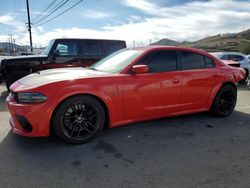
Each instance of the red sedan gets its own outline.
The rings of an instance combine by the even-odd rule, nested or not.
[[[52,129],[62,139],[68,142],[75,143],[84,143],[92,139],[105,127],[116,127],[133,122],[192,113],[209,111],[217,116],[222,117],[231,114],[235,107],[237,98],[237,92],[236,83],[244,77],[244,70],[226,65],[211,55],[203,51],[193,49],[177,47],[172,47],[150,46],[152,47],[134,48],[130,48],[118,51],[88,68],[65,68],[41,71],[27,76],[14,83],[11,87],[11,91],[7,99],[7,105],[12,117],[10,121],[14,133],[25,136],[49,136]]]

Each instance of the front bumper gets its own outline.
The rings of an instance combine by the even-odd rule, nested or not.
[[[50,119],[46,112],[45,110],[44,112],[44,103],[30,104],[19,104],[15,102],[14,98],[10,95],[9,95],[6,100],[7,107],[11,115],[10,124],[14,133],[19,135],[31,137],[38,137],[49,136]],[[32,126],[32,130],[25,129],[21,121],[20,123],[20,118],[18,118],[18,116],[26,119],[28,123]]]

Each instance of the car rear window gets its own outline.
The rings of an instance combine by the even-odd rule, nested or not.
[[[177,52],[173,50],[165,50],[163,51],[159,51],[150,53],[143,57],[137,64],[141,64],[148,65],[149,69],[149,73],[153,73],[164,72],[173,71],[177,70]]]
[[[101,41],[95,40],[86,40],[84,41],[83,50],[83,55],[90,56],[101,56],[102,54],[102,48]]]
[[[210,68],[215,66],[214,65],[213,60],[206,56],[204,56],[206,68]]]
[[[244,57],[239,55],[229,55],[229,60],[238,61],[243,61],[244,59]]]
[[[125,48],[125,46],[123,42],[117,41],[103,41],[103,48],[104,54],[105,56],[109,55],[114,52],[119,50]]]
[[[181,52],[182,56],[182,69],[184,70],[197,69],[201,69],[206,68],[206,64],[204,56],[196,53],[185,51],[183,51]],[[211,62],[209,64],[209,60],[206,61],[208,61],[207,65],[208,67]]]

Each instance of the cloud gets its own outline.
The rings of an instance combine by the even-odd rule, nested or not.
[[[0,16],[0,23],[9,25],[12,20],[13,22],[13,17],[9,15],[2,15],[4,16]]]
[[[19,32],[19,33],[24,31],[26,28],[25,24],[19,21],[18,22],[16,18],[19,16],[15,13],[14,13],[10,15],[4,15],[0,16],[0,23],[4,24],[13,28],[11,31],[12,32]]]
[[[114,16],[110,13],[109,13],[98,11],[87,10],[82,13],[81,11],[80,15],[81,15],[88,18],[93,19],[101,19],[108,18],[112,16]]]
[[[157,15],[157,14],[159,15],[158,9],[160,8],[156,5],[145,0],[126,0],[122,2],[124,3],[123,4],[130,7],[138,9],[146,13],[148,13],[152,15]]]
[[[249,1],[224,0],[198,1],[190,1],[187,3],[176,5],[168,7],[164,7],[159,4],[150,2],[145,0],[138,0],[134,1],[130,0],[125,0],[122,4],[132,9],[144,13],[143,15],[132,11],[132,14],[127,16],[122,22],[117,21],[111,24],[107,24],[97,29],[78,28],[60,29],[60,28],[44,33],[42,28],[33,34],[33,40],[35,44],[44,46],[47,45],[48,41],[54,38],[60,38],[64,37],[71,38],[100,38],[121,39],[126,40],[129,45],[134,44],[132,43],[147,45],[151,39],[152,42],[164,38],[168,38],[180,41],[189,40],[191,41],[200,39],[204,37],[221,33],[236,32],[250,28],[250,13],[249,9],[250,5]],[[105,18],[105,16],[113,16],[102,12],[86,11],[87,15],[93,18],[98,19]],[[19,42],[22,43],[28,44],[28,34]]]

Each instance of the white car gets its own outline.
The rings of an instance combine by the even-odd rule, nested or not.
[[[240,68],[241,68],[245,69],[246,73],[246,79],[245,79],[246,81],[249,76],[250,70],[250,59],[249,59],[250,57],[248,57],[245,55],[241,53],[235,52],[212,52],[214,53],[209,53],[211,54],[218,58],[222,60],[230,60],[240,63]]]

